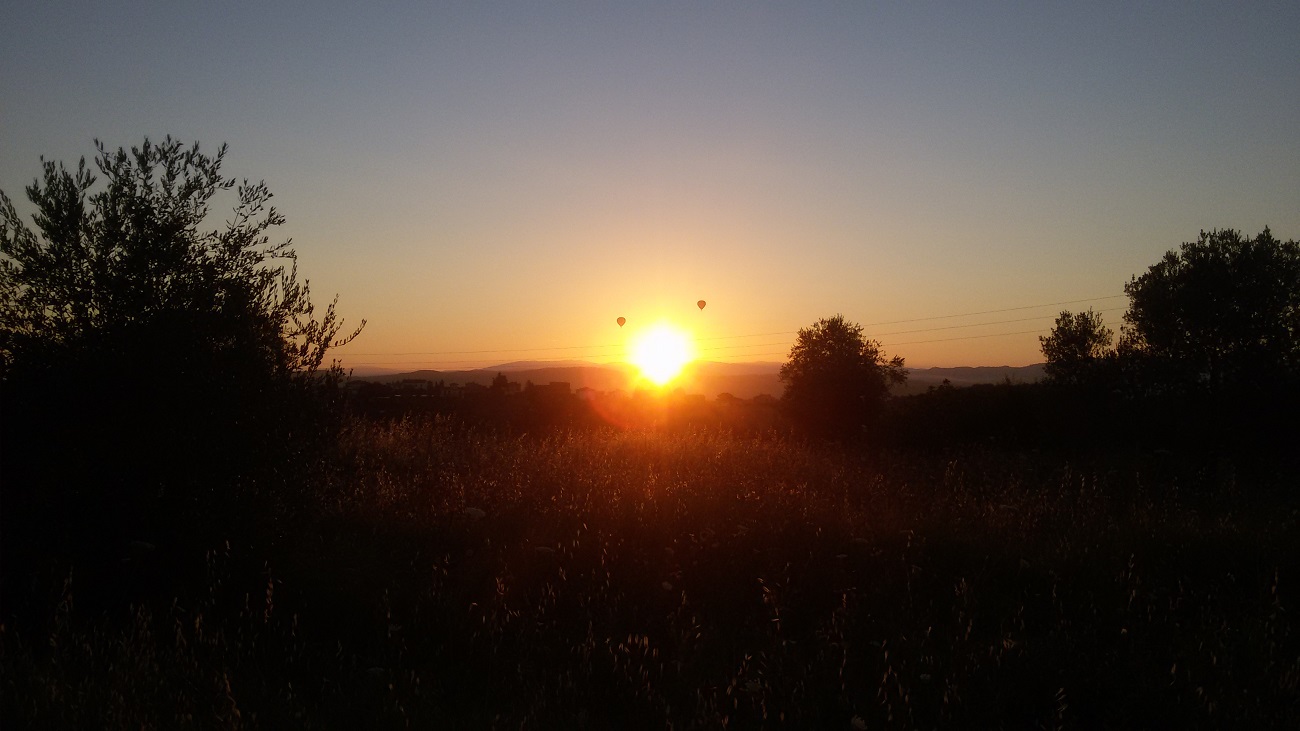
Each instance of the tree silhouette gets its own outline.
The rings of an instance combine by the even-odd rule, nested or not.
[[[801,425],[811,431],[826,436],[849,436],[857,433],[877,416],[891,386],[905,383],[904,360],[899,356],[887,361],[878,342],[866,339],[861,326],[837,315],[819,320],[810,327],[800,329],[787,361],[780,369],[780,378],[786,387],[782,400],[789,413]]]
[[[0,191],[0,386],[6,406],[5,451],[6,503],[29,496],[33,510],[53,495],[67,502],[45,506],[51,511],[70,508],[94,519],[125,521],[145,515],[201,514],[211,506],[205,497],[222,493],[249,471],[277,472],[281,462],[319,422],[320,368],[328,348],[346,341],[332,303],[318,317],[306,282],[299,281],[291,242],[271,242],[269,232],[283,222],[264,183],[237,182],[221,174],[225,145],[212,157],[168,137],[161,143],[111,151],[96,140],[95,176],[82,158],[75,170],[42,158],[43,177],[26,187],[36,229],[28,228],[10,198]],[[219,227],[209,221],[210,205],[230,196],[234,208]]]
[[[1086,312],[1074,313],[1067,311],[1061,312],[1050,335],[1039,338],[1042,350],[1046,360],[1045,370],[1049,380],[1060,384],[1081,385],[1092,380],[1097,374],[1101,364],[1115,352],[1112,348],[1113,331],[1105,326],[1099,314],[1090,309]]]
[[[1207,388],[1212,392],[1271,379],[1294,379],[1300,371],[1300,243],[1278,241],[1267,228],[1252,240],[1233,230],[1202,231],[1198,241],[1184,243],[1124,286],[1130,300],[1122,349],[1149,361],[1151,371],[1179,381],[1182,387]]]
[[[40,369],[86,353],[97,357],[156,344],[162,346],[149,356],[171,353],[185,358],[187,346],[209,355],[235,353],[277,373],[298,373],[316,371],[341,329],[332,303],[317,321],[307,284],[297,280],[296,255],[288,240],[271,244],[267,231],[285,221],[270,203],[271,194],[264,184],[237,183],[219,172],[227,148],[223,145],[213,158],[168,137],[160,144],[110,152],[98,141],[96,164],[107,185],[101,191],[89,193],[96,180],[82,158],[74,174],[61,164],[43,160],[44,184],[35,182],[26,188],[39,234],[26,227],[8,196],[0,191],[0,348],[7,374]],[[213,197],[233,189],[237,202],[223,229],[203,230]]]

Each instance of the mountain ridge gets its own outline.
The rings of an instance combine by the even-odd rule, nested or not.
[[[540,384],[567,382],[573,389],[590,388],[598,391],[637,390],[638,385],[633,366],[622,363],[597,364],[578,361],[517,361],[486,368],[445,371],[426,369],[395,373],[352,376],[352,380],[389,383],[411,380],[443,381],[449,383],[489,385],[499,372],[513,381]],[[751,398],[763,394],[778,396],[785,390],[779,379],[780,362],[728,363],[704,361],[690,364],[672,387],[714,398],[724,392],[740,398]],[[921,393],[946,381],[957,387],[1008,382],[1029,383],[1043,379],[1043,363],[1024,366],[979,366],[908,368],[908,383],[894,391],[896,395]]]

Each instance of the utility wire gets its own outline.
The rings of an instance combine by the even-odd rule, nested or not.
[[[1125,297],[1128,295],[1111,295],[1111,296],[1091,298],[1042,304],[958,314],[890,321],[864,324],[864,327],[907,323],[979,315],[1016,311],[1051,306],[1057,306]]]
[[[928,321],[1025,310],[1043,307],[1056,306],[1126,297],[1128,295],[1112,295],[1109,296],[1083,299],[974,312],[870,323],[864,323],[863,328],[870,327]],[[981,323],[904,331],[883,334],[883,335],[918,332],[933,330],[949,329],[1032,320],[1054,315],[1042,315],[1037,317]],[[701,341],[725,339],[736,339],[748,337],[759,337],[797,334],[797,330],[746,335],[718,336],[696,339]],[[1126,308],[1110,308],[1098,312],[1108,312],[1121,310]]]
[[[1044,331],[1040,328],[1012,332],[987,334],[890,343],[881,343],[886,347],[954,341],[1041,333]],[[429,360],[407,361],[351,361],[355,364],[366,365],[405,365],[436,364],[483,363],[481,358],[471,360]],[[773,356],[788,356],[787,350],[764,353],[734,354],[730,357],[738,357],[755,358]],[[575,357],[599,357],[604,354],[584,354]],[[782,345],[782,343],[771,343],[763,346]]]
[[[880,336],[885,337],[892,335],[907,334],[974,327],[984,325],[1003,324],[1038,320],[1050,317],[1054,317],[1054,315],[1041,315],[1036,317],[1020,318],[981,323],[976,323],[961,325],[944,326],[891,332],[887,333],[881,333]],[[1098,314],[1110,312],[1121,311],[1127,308],[1110,308],[1097,311]]]
[[[892,335],[907,334],[976,327],[983,326],[1024,322],[1045,319],[1054,315],[1043,315],[1034,317],[1009,319],[996,321],[958,325],[923,328],[878,334],[879,337],[887,337]],[[785,342],[772,342],[768,343],[758,343],[726,345],[698,349],[702,351],[712,351],[738,348],[759,347],[768,347],[785,345]],[[1101,313],[1120,311],[1126,308],[1109,308],[1096,312]]]
[[[1041,333],[1043,329],[1036,329],[1002,333],[997,333],[980,335],[913,341],[894,343],[881,343],[887,347],[893,347],[905,345],[922,344],[963,340],[1031,334]],[[781,351],[775,352],[747,354],[743,354],[744,357],[753,358],[772,356],[787,356],[789,352]]]
[[[619,342],[610,344],[478,350],[448,351],[426,351],[387,353],[355,352],[339,352],[338,357],[371,356],[468,355],[484,355],[504,353],[521,353],[615,348],[622,346]],[[869,327],[927,321],[1025,310],[1043,307],[1064,305],[1120,298],[1128,295],[1107,296],[991,310],[871,323],[863,325]],[[1036,320],[1052,315],[1044,315],[1036,317],[919,329],[880,334],[881,336],[962,328]],[[754,337],[766,337],[797,334],[798,330],[777,332],[697,338],[697,342]],[[704,349],[713,350],[735,347],[763,347],[780,343],[765,344],[743,344]],[[581,354],[575,357],[597,357],[610,354],[604,353]],[[477,362],[478,359],[461,359],[438,362]],[[385,361],[353,361],[366,364],[381,363]],[[1100,312],[1116,311],[1125,308],[1109,308]]]

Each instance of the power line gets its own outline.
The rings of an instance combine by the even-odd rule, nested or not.
[[[947,319],[988,314],[1034,309],[1042,307],[1057,306],[1125,297],[1128,295],[1113,295],[1109,296],[1041,304],[976,312],[944,315],[870,323],[865,323],[863,327],[870,327]],[[697,339],[703,341],[712,340],[797,334],[797,330],[746,335],[718,336]],[[968,325],[951,326],[931,329],[945,329],[977,326],[981,324],[995,324],[1006,322],[1026,321],[1051,316],[1047,315],[1031,318],[1025,318],[1021,320],[1007,320],[988,323],[975,323]],[[1125,308],[1111,308],[1100,312],[1116,311]],[[927,330],[898,331],[901,332],[922,332]]]
[[[923,344],[985,338],[1010,336],[1041,333],[1044,330],[1040,329],[1027,330],[1003,333],[997,333],[977,335],[902,342],[894,343],[882,343],[882,345],[889,347],[894,347],[904,345]],[[772,353],[744,354],[747,357],[762,357],[772,355],[789,355],[785,352],[774,352]]]
[[[395,361],[352,360],[357,356],[391,356],[395,357],[453,355],[481,355],[619,348],[622,343],[595,345],[561,346],[527,348],[448,351],[425,351],[390,353],[338,353],[338,357],[347,358],[356,364],[374,365],[391,364],[395,365],[427,363],[477,363],[485,359],[471,359]],[[865,327],[939,320],[1016,311],[1120,298],[1127,295],[1107,296],[991,310],[869,323]],[[956,329],[1036,320],[1053,316],[1043,315],[1034,317],[926,328],[880,334],[881,338],[893,335]],[[1012,333],[970,336],[889,344],[891,346],[929,343],[1040,332],[1034,330]],[[798,330],[766,333],[698,338],[697,341],[708,341],[797,334]],[[738,348],[778,346],[786,343],[750,343],[718,346],[699,350],[710,351]],[[610,353],[584,353],[571,356],[578,358],[610,356]],[[764,354],[736,354],[748,357],[761,357],[765,355],[784,355],[784,353]],[[1108,308],[1099,312],[1114,312],[1125,308]]]
[[[962,325],[943,326],[885,333],[880,333],[881,337],[892,335],[955,329],[980,326],[985,325],[1004,324],[1045,319],[1055,315],[1041,315],[1035,317],[1011,319],[982,323],[974,323]],[[1098,314],[1123,310],[1127,308],[1110,308],[1097,311]]]
[[[1075,300],[999,309],[976,312],[909,319],[864,324],[864,327],[868,327],[895,324],[903,324],[907,323],[988,314],[992,314],[1031,309],[1050,306],[1056,306],[1119,298],[1128,296],[1122,294],[1102,297],[1098,297]]]
[[[1033,317],[1010,319],[986,322],[916,329],[879,334],[879,337],[887,337],[893,335],[908,334],[994,325],[1033,321],[1054,317],[1054,315],[1041,315]],[[701,351],[711,351],[737,348],[782,346],[785,342],[773,342],[771,343],[758,343],[727,345],[705,348],[700,348]],[[1110,308],[1097,311],[1100,313],[1120,311],[1126,308]]]
[[[399,353],[340,353],[340,355],[377,356],[454,355],[505,353],[520,353],[545,351],[619,347],[621,344],[567,346],[560,346],[533,348],[518,348],[487,350],[441,351],[423,351]]]
[[[922,344],[963,340],[1010,336],[1042,333],[1043,329],[1039,329],[1018,331],[1005,333],[998,333],[978,335],[903,342],[895,343],[882,343],[883,346],[892,347],[905,345]],[[773,356],[787,356],[788,352],[782,351],[775,352],[746,354],[742,356],[754,358]]]
[[[782,331],[778,332],[759,333],[743,335],[733,335],[713,336],[696,338],[697,341],[709,341],[716,340],[737,339],[753,337],[764,337],[797,334],[797,331]]]
[[[1019,318],[970,324],[917,329],[880,334],[880,337],[903,334],[908,334],[1023,322],[1044,319],[1053,315]],[[734,349],[786,346],[788,342],[773,342],[723,345],[699,348],[700,352],[711,352]],[[999,336],[1004,334],[968,336],[945,339],[936,339],[889,344],[889,346],[941,342],[945,340],[957,340]],[[483,359],[463,359],[459,360],[439,360],[444,363],[460,363],[479,362]],[[399,361],[353,361],[364,364],[403,363]],[[575,357],[597,357],[608,355],[607,353],[584,353]],[[1109,308],[1098,312],[1106,313],[1123,310],[1125,308]],[[515,352],[519,351],[468,351],[472,353]],[[764,354],[737,353],[733,356],[756,356]],[[1006,334],[1023,334],[1029,332],[1040,332],[1040,329]],[[406,361],[406,363],[416,363],[431,362],[426,360]],[[419,355],[423,353],[393,354],[394,355]]]
[[[1037,329],[998,333],[898,342],[882,342],[883,346],[887,347],[944,342],[1039,333],[1043,333],[1043,327]],[[484,359],[440,360],[428,360],[404,361],[350,361],[356,364],[369,365],[414,365],[426,363],[454,364],[463,363],[481,363]],[[750,358],[789,355],[786,350],[766,353],[745,353],[723,354],[722,357],[743,357]],[[783,346],[787,343],[764,343],[735,346],[722,346],[715,348],[700,348],[701,351],[708,352],[739,347],[766,347]],[[575,355],[576,358],[603,357],[609,354],[593,353]],[[909,332],[923,332],[927,330]],[[937,330],[946,328],[934,328]]]
[[[1004,333],[999,333],[936,339],[893,343],[882,343],[890,347],[906,345],[932,343],[974,339],[1041,333],[1042,329],[1037,329]]]
[[[944,342],[1043,333],[1043,328],[1026,330],[1004,333],[997,333],[911,341],[892,343],[881,343],[887,347]],[[481,363],[483,359],[471,360],[430,360],[408,361],[352,361],[357,364],[368,365],[408,365],[431,364]],[[738,357],[755,358],[773,356],[788,356],[788,351],[776,351],[765,353],[756,353],[734,354],[728,357]],[[764,347],[780,345],[785,343],[767,343],[741,347]],[[604,354],[583,354],[575,357],[599,357]]]

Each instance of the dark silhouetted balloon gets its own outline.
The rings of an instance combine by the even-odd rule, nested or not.
[[[620,328],[623,327],[626,321],[626,319],[627,318],[619,316],[616,321]]]
[[[707,304],[705,300],[699,300],[697,303],[698,308],[702,310],[703,309],[705,308],[706,304]]]

